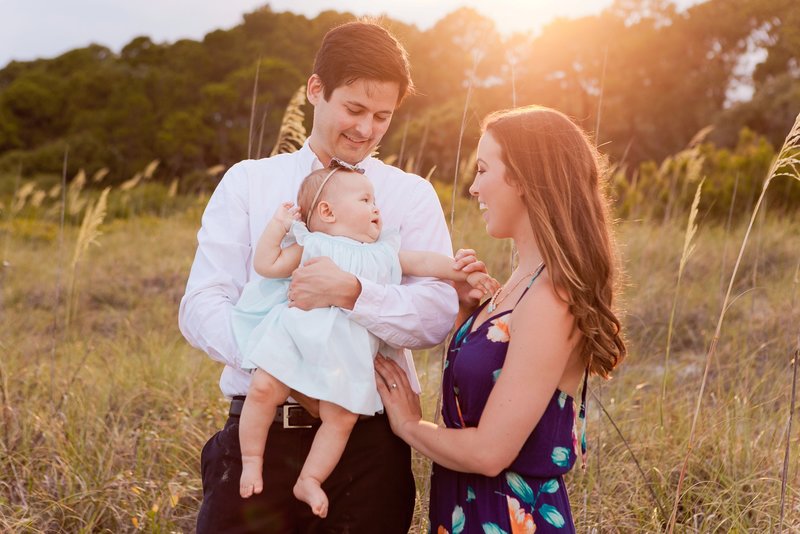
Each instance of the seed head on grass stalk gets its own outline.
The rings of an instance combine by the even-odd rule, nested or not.
[[[307,136],[304,124],[304,117],[303,106],[306,101],[306,86],[302,85],[297,90],[292,97],[284,113],[276,142],[271,152],[271,156],[281,153],[288,153],[297,151],[303,145]]]
[[[77,267],[82,257],[91,244],[98,244],[97,239],[101,234],[99,228],[105,218],[107,206],[107,198],[111,187],[106,187],[102,192],[96,204],[88,204],[78,235],[70,264],[70,272],[69,293],[67,301],[66,326],[68,327],[71,319],[75,312],[75,286],[77,274]]]
[[[151,180],[160,163],[160,159],[154,159],[148,164],[143,172],[143,178],[146,180]]]
[[[92,178],[92,182],[94,183],[98,183],[102,181],[109,173],[109,168],[107,167],[103,167],[95,172]]]
[[[676,490],[674,504],[667,530],[669,534],[673,534],[677,519],[677,514],[680,501],[683,482],[686,474],[689,458],[692,452],[697,422],[711,362],[715,354],[725,316],[727,311],[733,286],[753,225],[770,184],[776,177],[786,177],[800,182],[800,113],[796,119],[777,157],[773,160],[763,185],[761,193],[753,210],[729,283],[728,287],[721,309],[714,335],[707,351],[703,376],[698,394],[688,440],[687,449],[682,465]]]
[[[122,191],[129,191],[135,188],[139,184],[143,177],[143,173],[137,172],[133,177],[120,184],[119,189]]]
[[[687,225],[682,253],[680,260],[676,286],[671,309],[668,326],[664,363],[664,370],[659,408],[660,426],[664,428],[663,406],[666,398],[666,389],[668,377],[669,361],[674,322],[679,292],[683,273],[688,260],[695,248],[693,240],[697,230],[697,225],[696,221],[697,217],[702,188],[705,178],[703,178],[697,188],[691,208]]]
[[[86,174],[82,168],[70,183],[67,189],[66,202],[66,206],[67,214],[71,217],[77,216],[85,206],[87,201],[86,197],[81,195],[81,193],[86,183]]]
[[[28,199],[34,191],[36,186],[36,182],[30,181],[17,190],[14,196],[14,202],[11,207],[11,212],[15,214],[19,213],[25,206]]]

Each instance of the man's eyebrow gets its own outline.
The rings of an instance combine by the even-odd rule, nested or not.
[[[344,102],[350,106],[359,108],[360,109],[368,109],[366,106],[357,101],[352,100],[348,100]],[[391,114],[395,111],[393,109],[391,110],[384,110],[378,111],[375,113],[382,114]]]

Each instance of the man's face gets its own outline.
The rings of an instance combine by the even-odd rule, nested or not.
[[[323,165],[327,165],[333,156],[355,165],[369,155],[378,144],[388,128],[398,100],[399,88],[397,83],[362,79],[358,79],[348,85],[343,85],[334,89],[327,101],[324,97],[322,83],[317,75],[312,75],[308,82],[307,91],[308,100],[314,107],[313,127],[309,140],[311,147]]]

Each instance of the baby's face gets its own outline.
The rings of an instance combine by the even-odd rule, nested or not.
[[[337,180],[329,202],[336,218],[336,223],[340,224],[346,236],[362,242],[373,242],[377,240],[381,231],[382,223],[379,211],[375,204],[374,189],[369,179],[363,174],[348,172],[340,176],[333,176]]]

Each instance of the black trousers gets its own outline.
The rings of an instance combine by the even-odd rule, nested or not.
[[[206,443],[201,454],[203,498],[197,521],[197,534],[244,533],[370,533],[407,534],[412,519],[415,497],[415,488],[411,465],[410,447],[392,433],[387,417],[379,415],[356,423],[340,462],[323,486],[329,500],[329,515],[323,520],[312,514],[309,506],[294,497],[292,490],[311,445],[316,429],[283,429],[281,424],[275,422],[270,429],[264,463],[264,492],[243,500],[239,494],[239,482],[242,468],[239,440],[239,417],[230,417],[223,428]]]

